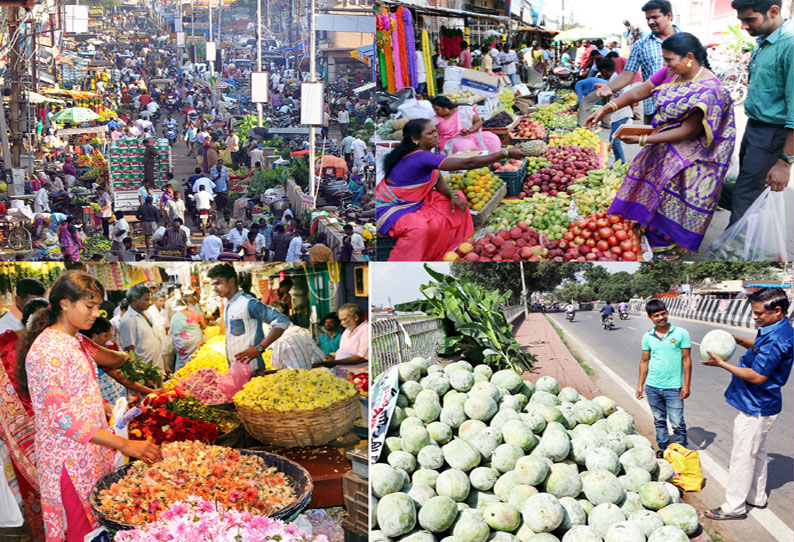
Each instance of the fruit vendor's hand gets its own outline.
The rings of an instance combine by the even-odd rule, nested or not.
[[[151,464],[160,461],[162,458],[162,454],[159,446],[152,441],[127,440],[126,443],[121,450],[124,455],[142,460],[147,464]]]
[[[252,346],[245,350],[239,353],[235,356],[235,360],[241,362],[248,362],[255,359],[261,355],[256,348]]]
[[[596,91],[597,96],[602,97],[610,97],[614,94],[612,90],[607,84],[601,83],[595,83]]]
[[[456,193],[453,193],[450,199],[451,203],[451,211],[454,215],[457,206],[462,211],[460,212],[465,213],[467,206],[466,202]]]
[[[517,159],[519,160],[525,157],[526,155],[516,146],[512,147],[507,148],[508,152],[509,158],[513,159]]]

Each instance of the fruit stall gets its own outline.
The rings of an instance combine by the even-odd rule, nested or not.
[[[628,166],[620,162],[607,166],[607,146],[598,134],[586,128],[576,128],[577,118],[572,109],[576,103],[576,95],[569,91],[558,91],[545,106],[533,104],[525,108],[524,100],[510,87],[505,87],[500,93],[485,100],[495,102],[490,113],[478,110],[483,122],[482,130],[497,134],[503,147],[516,146],[527,156],[522,160],[501,160],[490,167],[468,171],[442,172],[451,187],[462,192],[472,213],[476,233],[444,256],[445,261],[644,261],[653,258],[650,248],[637,223],[606,213],[625,177]],[[380,166],[384,157],[395,145],[407,118],[382,120],[376,137]]]
[[[474,541],[510,539],[561,541],[636,540],[688,542],[700,529],[696,508],[682,502],[673,467],[667,460],[656,457],[650,441],[635,432],[633,417],[607,396],[586,396],[546,375],[533,382],[511,369],[494,370],[490,365],[470,363],[463,360],[442,365],[421,357],[391,368],[374,385],[373,403],[380,407],[371,414],[373,427],[384,427],[378,447],[371,450],[372,540],[428,536]]]

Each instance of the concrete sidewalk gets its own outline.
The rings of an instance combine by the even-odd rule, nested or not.
[[[581,395],[589,399],[602,394],[598,388],[570,352],[544,315],[540,313],[529,313],[528,319],[523,320],[514,331],[514,336],[521,345],[526,347],[537,359],[533,367],[533,373],[525,372],[522,378],[535,382],[542,376],[553,376],[559,383],[561,388],[568,386],[575,388]]]

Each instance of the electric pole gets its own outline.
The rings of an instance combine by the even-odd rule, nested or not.
[[[257,34],[257,71],[261,73],[262,71],[262,0],[257,0],[257,22],[256,26]],[[261,102],[257,102],[257,111],[258,127],[261,128],[263,124],[263,105]]]
[[[8,30],[10,38],[7,67],[7,76],[10,83],[11,99],[10,105],[11,121],[10,131],[11,135],[11,148],[12,168],[20,168],[23,143],[23,136],[20,123],[22,113],[20,107],[22,99],[19,81],[20,77],[20,57],[19,44],[20,40],[17,34],[20,24],[18,7],[9,7]]]

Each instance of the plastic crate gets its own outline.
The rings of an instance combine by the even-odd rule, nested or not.
[[[526,177],[527,165],[526,157],[523,161],[521,168],[513,172],[499,172],[495,171],[494,174],[502,179],[507,187],[506,197],[511,198],[517,197],[521,191],[524,182]]]
[[[376,241],[376,261],[387,261],[389,257],[392,250],[396,243],[396,239],[389,237],[382,236],[378,235]]]
[[[363,533],[368,532],[368,487],[367,480],[360,477],[351,471],[346,473],[342,478],[344,501],[345,506],[348,516],[346,520],[352,531]]]

